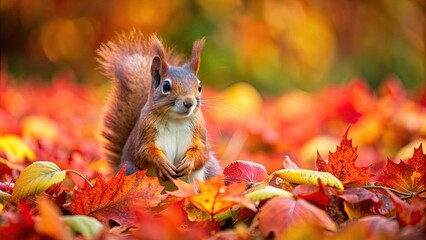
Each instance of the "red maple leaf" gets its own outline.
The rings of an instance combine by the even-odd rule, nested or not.
[[[356,185],[364,185],[370,180],[371,176],[367,171],[368,167],[356,167],[355,163],[358,156],[357,151],[357,147],[352,147],[352,140],[347,139],[348,129],[343,136],[340,144],[334,153],[329,152],[329,156],[328,163],[321,158],[321,157],[318,151],[317,155],[317,159],[316,164],[319,171],[323,171],[331,173],[341,181],[343,185],[351,184]]]
[[[75,215],[86,215],[94,217],[103,222],[107,222],[111,219],[122,225],[125,224],[131,224],[134,218],[133,213],[135,209],[146,208],[151,208],[156,206],[168,196],[160,194],[164,187],[160,185],[157,177],[146,177],[146,171],[139,171],[129,176],[124,176],[124,167],[119,173],[108,181],[104,181],[100,175],[97,175],[95,184],[93,188],[86,184],[81,192],[76,192],[74,200],[68,208]]]
[[[384,180],[382,185],[401,191],[409,193],[414,193],[426,190],[426,154],[423,153],[422,144],[421,144],[417,149],[415,148],[412,158],[408,159],[407,163],[401,161],[397,164],[389,160],[384,171]]]

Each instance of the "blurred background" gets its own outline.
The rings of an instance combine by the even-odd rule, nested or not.
[[[358,166],[370,166],[369,171],[377,176],[381,174],[388,160],[397,161],[411,157],[415,148],[426,145],[425,0],[279,0],[226,0],[172,1],[124,0],[118,1],[92,0],[88,1],[32,0],[0,0],[1,50],[0,87],[0,134],[10,134],[21,139],[30,146],[38,160],[43,159],[69,165],[60,167],[80,170],[90,177],[96,172],[113,173],[100,153],[100,119],[111,82],[100,74],[95,53],[100,44],[113,38],[117,33],[135,28],[147,34],[156,33],[179,52],[189,56],[193,41],[205,36],[207,41],[202,57],[199,77],[203,84],[203,110],[206,120],[211,144],[223,167],[239,158],[264,164],[269,172],[282,168],[285,154],[304,168],[314,169],[318,151],[324,159],[328,157],[328,152],[335,150],[345,132],[354,140],[354,146],[359,146]],[[85,167],[91,162],[90,171]]]
[[[241,81],[249,82],[261,92],[271,95],[293,88],[310,91],[320,89],[329,83],[340,83],[359,77],[365,80],[370,87],[374,89],[391,74],[398,76],[406,89],[414,89],[425,84],[425,0],[387,0],[365,1],[343,0],[339,1],[323,0],[223,0],[176,1],[170,0],[158,1],[136,0],[106,1],[0,0],[1,46],[2,67],[22,82],[28,76],[49,82],[57,74],[65,72],[73,75],[77,81],[92,84],[104,83],[105,79],[98,72],[95,51],[101,43],[110,39],[118,32],[135,27],[146,34],[155,32],[179,51],[189,55],[193,40],[206,36],[207,44],[202,56],[201,78],[205,85],[222,88]]]

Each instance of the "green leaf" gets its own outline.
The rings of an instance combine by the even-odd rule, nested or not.
[[[244,195],[249,198],[250,198],[255,201],[260,201],[272,198],[273,197],[280,196],[289,197],[293,197],[293,194],[285,190],[270,186],[267,186],[260,188],[253,191]]]
[[[344,189],[343,185],[340,180],[331,174],[327,172],[321,172],[303,169],[284,169],[273,172],[270,177],[277,176],[288,182],[295,184],[309,184],[313,185],[318,186],[318,179],[320,179],[323,184],[332,187],[342,190]]]
[[[72,216],[63,216],[61,217],[65,222],[73,231],[78,233],[82,235],[87,239],[93,239],[100,234],[103,228],[103,225],[96,219],[88,216],[80,215],[74,215]]]
[[[45,161],[38,161],[33,163],[24,169],[18,178],[15,185],[12,196],[12,199],[20,199],[43,192],[53,185],[63,181],[66,175],[66,171],[62,171],[57,165],[51,162]]]
[[[233,211],[232,209],[229,209],[225,211],[214,215],[214,218],[216,221],[223,222],[227,219],[232,219],[234,222],[237,218],[237,211]]]

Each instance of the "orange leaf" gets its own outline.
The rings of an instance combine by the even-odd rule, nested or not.
[[[243,194],[246,188],[246,183],[232,183],[228,186],[224,185],[224,175],[218,175],[217,177],[211,178],[204,182],[196,180],[199,187],[199,194],[189,197],[189,201],[198,208],[203,211],[207,213],[213,215],[225,211],[238,204],[250,209],[256,212],[256,208],[253,201],[250,199],[245,197]]]
[[[61,214],[57,206],[52,203],[47,197],[40,197],[38,203],[39,201],[38,210],[39,208],[40,218],[36,221],[36,225],[35,225],[37,232],[45,234],[55,239],[72,239],[72,234],[69,229],[65,226],[64,222],[60,218]]]
[[[426,154],[423,153],[422,144],[416,149],[415,147],[412,158],[409,159],[407,164],[402,161],[398,164],[397,164],[389,160],[386,166],[386,170],[384,170],[385,175],[385,179],[382,185],[401,191],[414,193],[419,192],[426,189],[425,182],[426,184]]]
[[[330,151],[329,156],[328,163],[325,162],[321,157],[319,153],[317,155],[317,160],[316,164],[319,171],[323,171],[328,172],[335,176],[345,185],[349,184],[364,185],[370,180],[371,175],[367,171],[367,167],[356,167],[355,162],[358,156],[357,151],[357,147],[352,147],[352,140],[347,139],[348,129],[342,138],[341,143],[337,148],[336,152],[332,153]]]
[[[310,224],[319,226],[327,230],[336,231],[337,227],[327,214],[327,213],[302,199],[295,200],[287,197],[277,197],[270,200],[260,209],[259,215],[259,228],[263,236],[266,238],[272,233],[277,237],[282,235],[287,230],[302,224]]]
[[[122,225],[131,223],[134,218],[133,213],[133,209],[150,208],[157,206],[161,201],[165,199],[167,195],[160,195],[164,187],[160,185],[157,177],[146,177],[146,171],[139,171],[129,176],[124,176],[124,167],[119,173],[108,181],[104,181],[98,174],[93,189],[86,184],[81,192],[76,192],[74,202],[69,206],[69,210],[75,215],[86,215],[94,217],[100,221],[105,223],[111,219]]]
[[[172,180],[178,189],[174,191],[166,191],[169,195],[181,198],[187,198],[196,194],[195,188],[193,184],[189,184],[177,178]]]

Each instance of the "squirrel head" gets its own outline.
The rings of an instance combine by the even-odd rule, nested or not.
[[[150,40],[154,51],[154,56],[151,65],[151,76],[152,80],[151,89],[151,101],[152,110],[157,113],[163,115],[176,119],[182,119],[194,116],[199,109],[201,104],[201,83],[197,76],[200,64],[200,54],[204,44],[204,38],[195,42],[193,46],[191,59],[187,63],[182,66],[173,66],[168,64],[164,48],[160,41],[156,36],[152,36]]]

